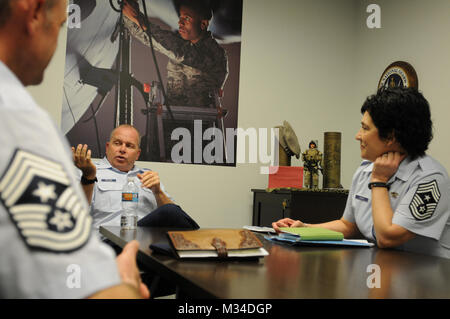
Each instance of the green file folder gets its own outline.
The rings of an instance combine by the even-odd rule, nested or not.
[[[332,240],[336,241],[344,239],[344,235],[339,232],[330,230],[323,228],[298,227],[291,228],[286,227],[282,227],[283,234],[282,235],[286,236],[286,235],[290,236],[292,235],[296,237],[300,237],[301,240],[313,240],[317,241],[324,240],[322,241],[328,240]]]

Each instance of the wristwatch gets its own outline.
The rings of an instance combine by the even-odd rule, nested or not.
[[[93,179],[87,179],[86,177],[82,176],[81,177],[81,184],[84,185],[89,185],[94,183],[98,181],[96,177]]]
[[[387,183],[381,182],[371,182],[368,184],[368,188],[371,189],[374,187],[383,187],[389,189],[390,187]]]

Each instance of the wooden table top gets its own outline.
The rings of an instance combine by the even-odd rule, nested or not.
[[[177,284],[186,295],[196,298],[250,299],[337,298],[450,298],[450,260],[446,259],[398,251],[373,248],[290,247],[272,243],[263,239],[264,245],[270,255],[255,261],[180,260],[154,252],[148,247],[152,243],[167,241],[166,229],[138,227],[137,231],[121,231],[119,227],[100,227],[100,232],[114,243],[122,247],[134,238],[140,242],[139,261],[146,267],[161,274],[164,278]]]

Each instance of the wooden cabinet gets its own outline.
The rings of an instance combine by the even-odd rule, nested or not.
[[[298,190],[275,190],[271,192],[261,189],[251,189],[254,195],[253,208],[253,217],[252,224],[256,226],[271,226],[271,223],[282,218],[288,217],[293,219],[297,219],[307,223],[321,223],[341,218],[344,210],[348,194],[348,190],[310,190],[306,189]]]

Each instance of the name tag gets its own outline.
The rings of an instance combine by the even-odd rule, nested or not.
[[[367,202],[368,202],[368,198],[366,198],[362,196],[358,195],[355,195],[355,198],[362,201]]]
[[[101,179],[101,182],[115,182],[118,180],[114,179]]]

